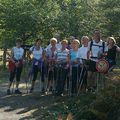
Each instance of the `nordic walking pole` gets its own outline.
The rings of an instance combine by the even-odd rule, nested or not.
[[[81,88],[83,84],[84,78],[86,74],[86,69],[85,72],[83,67],[82,70],[83,71],[81,71],[83,75],[82,79],[82,81],[80,77],[80,84],[78,88],[78,90],[77,97],[79,95]],[[83,72],[84,70],[84,74]]]
[[[69,86],[68,95],[71,96],[72,84],[72,65],[70,63],[70,68],[69,81]]]

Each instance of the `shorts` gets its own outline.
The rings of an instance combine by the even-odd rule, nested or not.
[[[88,65],[88,71],[96,72],[97,71],[96,66],[96,62],[91,60],[89,60],[89,62],[88,60],[86,64]]]

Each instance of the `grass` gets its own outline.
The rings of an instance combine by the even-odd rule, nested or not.
[[[10,96],[4,96],[0,99],[3,101],[2,105],[3,107],[10,106],[10,109],[7,111],[14,111],[19,109],[23,109],[17,114],[21,114],[25,116],[20,119],[21,120],[31,119],[42,120],[58,120],[58,116],[60,118],[61,116],[62,120],[66,120],[67,115],[71,112],[73,116],[73,120],[99,120],[120,120],[118,119],[119,115],[117,113],[120,108],[119,106],[120,94],[120,80],[118,79],[119,73],[120,72],[114,72],[114,71],[108,75],[107,78],[107,86],[105,90],[95,94],[89,93],[83,94],[85,93],[81,93],[80,96],[69,97],[69,96],[60,97],[56,97],[50,94],[51,95],[42,95],[41,93],[37,92],[36,92],[33,94],[14,95],[14,94]],[[8,78],[9,72],[8,74],[8,70],[1,70],[0,73],[0,83],[4,83]],[[23,83],[22,86],[24,86]]]

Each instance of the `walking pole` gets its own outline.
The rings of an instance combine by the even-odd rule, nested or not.
[[[80,77],[80,84],[78,90],[77,97],[79,95],[81,88],[83,84],[84,78],[86,74],[86,70],[84,71],[84,67],[83,66],[81,71],[83,75],[82,80]],[[83,70],[84,72],[83,74]]]
[[[42,91],[41,85],[42,77],[42,71],[43,61],[41,61],[40,71],[40,75],[39,84],[39,90]]]
[[[23,72],[24,76],[25,74],[24,78],[26,86],[26,90],[28,94],[28,82],[26,74],[26,72],[28,61],[25,61],[24,65],[23,69],[24,67]]]
[[[12,84],[12,95],[14,93],[15,87],[15,79],[14,77]]]
[[[52,85],[53,83],[53,88],[52,92],[55,92],[55,87],[56,89],[55,85],[56,87],[55,78],[55,70],[54,66],[55,68],[54,64],[52,67],[53,73],[53,81]]]
[[[72,84],[72,65],[70,63],[70,68],[69,81],[69,86],[68,95],[71,96]]]
[[[14,93],[15,87],[15,77],[14,78],[12,84],[12,93]],[[16,67],[15,74],[16,77],[17,69]]]

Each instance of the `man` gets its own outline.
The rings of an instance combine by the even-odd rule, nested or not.
[[[95,31],[94,29],[94,35],[93,40],[89,42],[88,47],[87,59],[89,59],[89,61],[88,66],[89,64],[88,73],[88,81],[87,79],[88,86],[88,90],[93,90],[93,91],[95,90],[97,86],[96,87],[96,82],[94,78],[94,74],[97,70],[96,69],[96,63],[108,50],[106,43],[101,40],[101,35],[100,30],[96,29]]]

